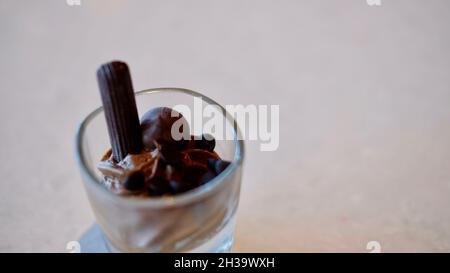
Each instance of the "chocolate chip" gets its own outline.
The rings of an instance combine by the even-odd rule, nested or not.
[[[208,169],[204,166],[200,164],[194,164],[187,166],[184,170],[182,180],[183,182],[192,184],[193,185],[197,185],[201,176],[207,172],[208,172]]]
[[[209,171],[205,173],[199,178],[199,184],[202,185],[208,182],[217,176],[216,175],[214,172],[210,171]]]
[[[160,158],[160,160],[158,162],[158,169],[160,170],[164,170],[169,166],[165,161]]]
[[[230,164],[230,162],[222,160],[217,160],[215,164],[215,171],[218,175],[220,173],[227,168]]]
[[[187,149],[190,141],[189,139],[180,139],[182,140],[175,141],[175,145],[179,150],[183,150]]]
[[[124,179],[123,184],[124,188],[128,190],[129,191],[139,191],[144,189],[145,183],[145,178],[143,173],[139,171],[133,171]]]
[[[208,158],[207,163],[207,165],[211,170],[215,170],[215,162],[218,160],[213,158]]]
[[[182,181],[172,180],[169,181],[170,188],[171,186],[172,192],[173,194],[177,194],[180,193],[185,192],[193,188],[191,185]]]
[[[195,139],[194,141],[195,145],[194,143],[195,148],[199,149],[203,149],[207,150],[211,152],[214,151],[215,146],[216,144],[215,140],[213,136],[209,134],[203,134],[201,138],[202,139]]]
[[[230,162],[222,160],[216,160],[211,158],[209,159],[208,160],[208,167],[213,170],[217,174],[219,174],[224,170],[230,165]]]
[[[178,166],[182,163],[183,159],[183,154],[175,147],[167,145],[163,145],[161,149],[161,160],[166,163],[174,166]]]
[[[154,176],[149,182],[147,190],[149,195],[152,196],[160,196],[171,192],[171,188],[167,180],[162,177],[158,176]]]

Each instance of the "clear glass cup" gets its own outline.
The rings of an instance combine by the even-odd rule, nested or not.
[[[216,136],[216,151],[222,158],[231,162],[228,167],[211,181],[193,190],[170,197],[141,198],[117,195],[104,188],[100,183],[102,176],[95,166],[110,145],[107,129],[102,107],[95,110],[82,121],[76,133],[76,156],[81,172],[86,192],[98,224],[104,234],[106,245],[111,252],[227,252],[231,250],[233,235],[234,221],[239,199],[242,167],[244,156],[243,142],[236,121],[228,114],[224,108],[211,99],[199,93],[190,90],[177,88],[159,88],[141,91],[136,94],[136,103],[140,117],[149,109],[160,106],[173,107],[177,105],[185,105],[194,110],[194,97],[200,98],[203,105],[209,105],[221,113],[221,117],[228,126],[224,126],[229,136],[233,136],[232,140],[223,140]]]

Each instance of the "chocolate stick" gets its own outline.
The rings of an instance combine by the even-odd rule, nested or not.
[[[97,71],[97,78],[99,85],[106,120],[114,159],[119,162],[129,154],[135,154],[140,153],[143,148],[142,139],[142,135],[139,120],[130,73],[126,63],[118,61],[114,61],[102,65]]]

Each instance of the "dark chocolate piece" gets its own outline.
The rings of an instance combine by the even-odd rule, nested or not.
[[[199,149],[203,149],[207,150],[211,152],[215,150],[214,149],[216,144],[216,142],[213,136],[209,134],[203,134],[201,137],[201,139],[196,139],[194,140],[194,144],[195,148]]]
[[[205,184],[217,176],[216,175],[214,172],[210,171],[209,171],[205,173],[199,178],[198,184],[199,182],[199,185],[201,185]]]
[[[167,107],[159,107],[150,110],[144,114],[141,120],[142,138],[144,145],[147,149],[151,149],[155,148],[155,143],[162,145],[168,145],[177,147],[179,149],[185,149],[189,141],[189,125],[186,119],[179,113]],[[178,126],[174,129],[179,129],[179,134],[184,134],[187,136],[176,141],[172,136],[172,126]],[[178,116],[172,116],[172,110],[174,114],[178,114]]]
[[[209,170],[203,165],[199,164],[192,164],[184,168],[182,178],[183,183],[188,183],[192,185],[197,186],[200,178]]]
[[[133,171],[125,178],[123,184],[124,188],[128,190],[129,191],[139,191],[144,189],[145,183],[145,178],[143,173],[139,171]]]
[[[158,176],[154,176],[149,182],[148,186],[147,191],[150,196],[160,196],[166,194],[171,193],[171,188],[167,180],[162,177]]]
[[[137,154],[143,149],[142,136],[130,73],[126,63],[118,61],[114,61],[102,65],[97,71],[97,77],[101,95],[107,125],[114,159],[119,162],[129,154]]]
[[[218,175],[230,165],[230,162],[223,160],[216,160],[212,158],[209,158],[208,161],[208,167],[212,170]]]
[[[161,154],[161,159],[163,163],[169,164],[173,166],[180,166],[183,162],[183,155],[176,147],[167,145],[163,145],[160,150]]]
[[[169,183],[170,186],[172,190],[173,195],[174,194],[176,194],[188,191],[188,190],[192,189],[192,186],[188,184],[183,182],[183,181],[174,180],[170,180]]]

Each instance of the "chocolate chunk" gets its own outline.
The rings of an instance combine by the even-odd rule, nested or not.
[[[214,171],[217,175],[221,173],[224,170],[230,165],[230,162],[223,160],[216,160],[211,158],[209,159],[208,160],[208,167]]]
[[[186,119],[179,113],[167,107],[159,107],[150,110],[144,114],[141,120],[142,140],[146,148],[151,149],[155,148],[155,142],[161,145],[169,145],[174,146],[180,149],[185,149],[188,144],[190,135],[189,130],[189,125]],[[172,126],[177,126],[173,129],[176,130],[183,136],[180,140],[175,140],[172,136]],[[172,112],[178,115],[176,116],[172,116]]]
[[[134,171],[127,175],[123,182],[123,185],[126,190],[131,191],[139,191],[144,189],[145,183],[145,178],[143,173],[139,171]]]
[[[162,177],[158,176],[154,176],[149,182],[147,190],[149,195],[152,196],[160,196],[171,192],[171,188],[167,180]]]
[[[181,180],[182,174],[182,168],[175,168],[174,166],[170,165],[166,165],[166,167],[164,171],[164,176],[168,181],[173,180],[177,180],[177,181]]]
[[[161,148],[161,160],[167,164],[169,164],[173,166],[180,166],[182,163],[184,157],[183,155],[176,147],[167,145],[163,145]]]
[[[158,170],[166,170],[169,165],[163,160],[160,158],[160,160],[158,162]]]
[[[170,187],[171,187],[173,195],[174,194],[176,194],[180,193],[185,192],[193,188],[192,185],[189,184],[182,181],[172,180],[170,180],[169,183]]]
[[[189,139],[180,139],[182,140],[175,141],[175,145],[179,150],[183,150],[187,149],[190,141]]]
[[[109,136],[112,148],[113,157],[115,161],[119,162],[129,154],[137,154],[143,149],[141,127],[140,129],[139,120],[130,73],[127,64],[119,61],[115,61],[102,65],[97,71],[97,77],[101,95]]]
[[[204,166],[200,164],[193,164],[188,166],[183,170],[182,181],[193,185],[197,185],[199,184],[199,180],[202,176],[204,174],[209,170]]]
[[[195,148],[199,149],[203,149],[207,150],[211,152],[215,150],[214,149],[216,144],[216,142],[213,136],[209,134],[203,134],[201,138],[202,139],[196,139],[194,140],[194,144]]]
[[[215,171],[218,175],[220,173],[227,168],[230,164],[230,162],[222,160],[217,160],[215,164]]]
[[[209,171],[205,173],[199,178],[199,184],[202,185],[208,182],[213,179],[213,178],[217,176],[216,175],[214,172],[210,171]]]

